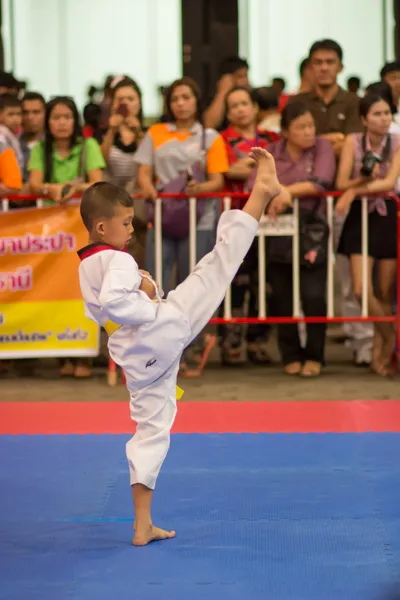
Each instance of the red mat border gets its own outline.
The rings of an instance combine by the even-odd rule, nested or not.
[[[400,432],[400,400],[364,401],[312,401],[290,402],[179,402],[178,413],[173,432],[179,433],[295,433],[396,432]],[[0,434],[130,434],[134,432],[134,423],[130,420],[128,402],[0,402]]]

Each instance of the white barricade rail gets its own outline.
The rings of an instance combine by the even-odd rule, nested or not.
[[[293,310],[292,321],[308,322],[313,321],[346,321],[346,318],[334,317],[334,267],[335,263],[334,242],[334,195],[326,195],[326,216],[329,228],[327,267],[327,318],[301,317],[300,287],[300,267],[298,222],[299,210],[299,199],[293,199],[293,214],[279,215],[276,219],[266,216],[262,218],[257,235],[258,239],[258,272],[259,280],[258,299],[259,312],[257,320],[268,322],[290,322],[291,318],[267,318],[266,303],[266,260],[265,237],[289,236],[293,238]],[[362,246],[363,256],[362,261],[363,279],[361,320],[377,320],[368,317],[368,256],[367,252],[368,244],[368,198],[362,198]],[[162,198],[157,198],[156,203],[154,228],[155,235],[156,280],[162,282]],[[189,230],[189,263],[192,271],[196,263],[196,198],[189,198],[190,225]],[[244,318],[232,319],[231,296],[230,287],[224,300],[224,318],[211,319],[211,323],[236,322],[249,323],[255,320]],[[230,210],[232,202],[229,195],[223,197],[223,210]]]
[[[376,318],[368,316],[368,198],[362,197],[362,292],[361,317],[337,317],[334,313],[334,266],[335,262],[334,241],[334,197],[341,195],[337,192],[326,193],[326,216],[329,227],[327,266],[327,317],[301,317],[300,282],[299,230],[298,226],[299,200],[293,199],[293,214],[278,216],[275,220],[267,216],[262,218],[257,235],[258,243],[258,272],[259,284],[258,297],[259,313],[257,318],[232,318],[231,289],[228,289],[224,302],[224,317],[211,319],[210,323],[254,323],[258,322],[273,323],[314,322],[375,322],[380,321],[393,322],[397,324],[398,345],[397,352],[400,352],[400,302],[397,303],[397,314],[391,317]],[[265,239],[266,237],[287,236],[293,237],[293,317],[272,318],[267,317],[266,302],[266,260]],[[164,195],[155,200],[155,279],[161,283],[163,274],[162,262],[162,198],[170,199],[172,195]],[[189,258],[190,270],[194,269],[196,262],[196,228],[197,223],[196,198],[189,198]],[[1,201],[3,213],[9,210],[9,200],[35,200],[38,208],[43,207],[43,200],[30,196],[14,196]],[[247,197],[242,194],[225,195],[221,194],[210,194],[211,198],[222,197],[222,210],[230,210],[233,197]],[[398,255],[399,259],[400,239],[400,200],[396,196],[390,195],[397,203]],[[116,366],[110,360],[109,381],[116,382]],[[400,299],[400,270],[397,285],[397,295]],[[397,264],[400,268],[400,259]]]

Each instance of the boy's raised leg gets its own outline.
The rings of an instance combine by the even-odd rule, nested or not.
[[[202,331],[222,301],[231,282],[239,268],[253,241],[258,229],[258,224],[270,201],[280,193],[280,186],[276,173],[274,159],[266,150],[259,148],[254,148],[250,154],[257,166],[257,175],[252,192],[242,211],[235,210],[224,212],[220,219],[217,234],[217,241],[214,249],[201,260],[187,279],[168,295],[167,301],[174,305],[189,318],[191,325],[191,337],[188,344]]]

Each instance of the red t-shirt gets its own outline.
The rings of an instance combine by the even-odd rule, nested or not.
[[[252,148],[256,146],[266,148],[268,144],[279,140],[280,136],[274,132],[262,130],[257,130],[256,139],[243,138],[239,132],[232,126],[229,127],[220,133],[225,143],[229,164],[230,165],[247,156]],[[235,180],[225,177],[225,188],[227,192],[232,192],[243,193],[251,190],[254,177],[250,176],[250,178],[246,181]],[[246,199],[236,199],[232,198],[232,208],[242,208],[245,203]]]
[[[84,125],[82,129],[82,135],[84,139],[86,139],[92,137],[94,132],[93,127],[89,125]]]

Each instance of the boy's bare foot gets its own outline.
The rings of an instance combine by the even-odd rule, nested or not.
[[[136,546],[144,546],[152,542],[170,539],[175,537],[176,533],[175,531],[168,531],[152,526],[144,530],[137,530],[135,525],[135,532],[132,544]]]
[[[257,170],[255,185],[261,184],[269,195],[271,200],[280,193],[281,189],[276,173],[275,162],[271,154],[264,149],[259,147],[254,147],[250,153],[250,158],[256,162]]]

